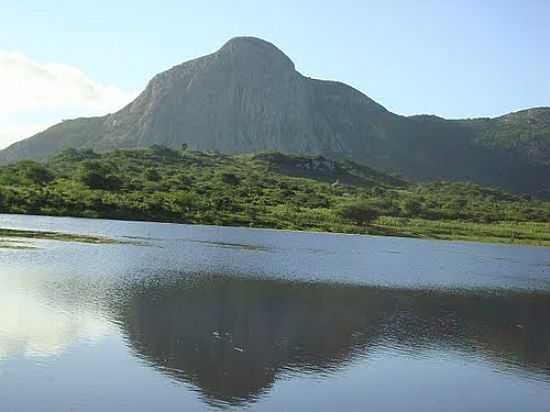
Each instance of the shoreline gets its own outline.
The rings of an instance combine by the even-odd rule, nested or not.
[[[428,233],[410,232],[396,230],[395,226],[380,224],[370,225],[365,232],[343,232],[308,229],[277,228],[271,227],[200,223],[196,222],[178,222],[147,220],[137,220],[108,217],[92,217],[61,215],[0,213],[0,216],[31,216],[49,218],[67,219],[98,220],[131,223],[143,223],[233,228],[281,232],[331,235],[385,237],[458,243],[476,243],[485,244],[550,248],[550,235],[545,239],[523,238],[519,237],[514,239],[501,236],[493,232],[493,236],[487,235],[483,237],[472,234],[471,236],[460,234],[453,234],[452,231],[441,232],[436,236],[432,236]],[[24,238],[73,242],[93,244],[108,244],[127,243],[108,238],[102,235],[83,235],[76,233],[60,232],[48,230],[14,229],[2,227],[0,221],[0,248],[9,247],[9,239]],[[435,221],[421,220],[429,225],[436,226],[448,225],[454,227],[460,226],[465,230],[471,225],[481,225],[476,223],[449,221]],[[522,222],[514,223],[504,222],[485,226],[494,228],[500,226],[521,226]],[[523,225],[546,225],[543,223],[523,223]],[[401,230],[407,230],[404,226]]]

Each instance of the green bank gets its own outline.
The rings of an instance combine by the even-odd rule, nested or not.
[[[23,161],[0,168],[0,213],[12,213],[225,225],[282,229],[401,236],[439,239],[468,240],[550,246],[550,203],[468,183],[440,182],[413,184],[398,177],[382,173],[351,161],[339,162],[316,156],[298,156],[270,153],[251,155],[229,155],[170,149],[161,145],[141,150],[119,150],[99,154],[89,150],[67,150],[45,163]]]

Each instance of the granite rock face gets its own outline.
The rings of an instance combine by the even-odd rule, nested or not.
[[[339,129],[355,122],[350,113],[342,110],[339,117],[328,121],[317,105],[338,107],[343,104],[359,111],[364,110],[385,111],[382,107],[360,93],[344,85],[327,84],[306,78],[297,72],[291,60],[273,45],[262,40],[253,38],[237,38],[229,41],[216,53],[177,66],[155,77],[140,96],[130,105],[105,122],[106,135],[99,143],[98,149],[108,148],[116,138],[125,147],[144,147],[154,144],[163,144],[175,148],[186,142],[192,149],[205,150],[217,150],[230,153],[267,151],[274,150],[291,153],[322,153],[334,147],[344,151],[346,146],[339,137]],[[318,102],[319,94],[325,98],[323,102]]]
[[[340,83],[310,79],[297,72],[292,61],[272,44],[257,38],[240,37],[230,40],[217,52],[176,66],[154,77],[136,100],[118,112],[107,116],[66,121],[34,137],[14,145],[2,153],[3,160],[16,160],[24,157],[45,158],[65,147],[90,147],[100,151],[118,148],[146,147],[156,143],[176,148],[185,143],[192,149],[228,152],[253,152],[274,150],[292,153],[322,153],[339,152],[352,155],[347,141],[351,135],[369,134],[370,125],[367,118],[374,113],[391,114],[359,91]]]
[[[230,40],[217,52],[176,66],[154,77],[136,100],[118,112],[104,117],[70,120],[53,127],[23,142],[15,144],[0,155],[2,160],[9,161],[25,158],[45,158],[66,147],[90,147],[100,151],[118,148],[146,147],[156,143],[178,148],[185,143],[192,149],[228,152],[253,152],[275,150],[292,153],[304,153],[349,152],[346,139],[350,133],[367,132],[369,122],[357,121],[358,116],[366,117],[372,112],[386,112],[384,108],[356,90],[343,84],[309,79],[297,72],[292,61],[281,51],[268,42],[255,38],[240,37]]]
[[[512,115],[513,125],[497,119],[450,121],[433,116],[403,117],[390,112],[359,91],[342,83],[308,78],[296,71],[293,62],[281,51],[269,42],[252,37],[238,37],[229,41],[215,53],[181,64],[155,76],[140,95],[131,103],[116,113],[101,117],[76,119],[63,122],[30,138],[17,143],[0,152],[0,164],[23,159],[46,159],[66,148],[92,148],[97,151],[146,147],[157,144],[178,148],[187,143],[190,149],[231,153],[274,151],[298,154],[318,154],[338,160],[351,159],[385,171],[396,172],[410,179],[429,180],[433,179],[468,180],[525,193],[550,193],[550,169],[548,156],[550,145],[550,128],[545,122],[550,119],[550,108],[536,109],[539,128],[535,144],[525,136],[533,126],[532,116]],[[506,136],[504,141],[494,129],[506,125]],[[516,129],[525,139],[514,139]]]

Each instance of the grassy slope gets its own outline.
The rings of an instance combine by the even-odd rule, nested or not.
[[[0,212],[111,218],[276,228],[281,229],[377,234],[448,239],[519,243],[550,246],[550,203],[530,200],[479,186],[455,183],[437,183],[426,185],[410,185],[399,179],[350,162],[338,163],[321,158],[270,154],[233,156],[156,148],[152,150],[117,151],[99,155],[89,152],[65,152],[44,165],[26,162],[0,168]],[[348,204],[366,204],[381,216],[367,226],[348,219],[342,212]]]

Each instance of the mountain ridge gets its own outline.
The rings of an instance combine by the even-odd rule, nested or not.
[[[322,155],[339,160],[354,160],[386,172],[396,172],[411,180],[453,180],[468,181],[543,197],[550,194],[550,108],[540,107],[507,114],[496,118],[458,119],[450,120],[428,115],[402,116],[391,112],[360,91],[342,82],[310,78],[299,73],[291,59],[273,44],[254,37],[237,37],[228,41],[216,52],[182,63],[154,76],[136,99],[117,112],[103,116],[65,121],[0,152],[0,164],[26,159],[44,160],[67,148],[90,148],[100,151],[149,147],[155,143],[178,149],[183,143],[196,150],[236,153],[279,151],[284,153]]]

